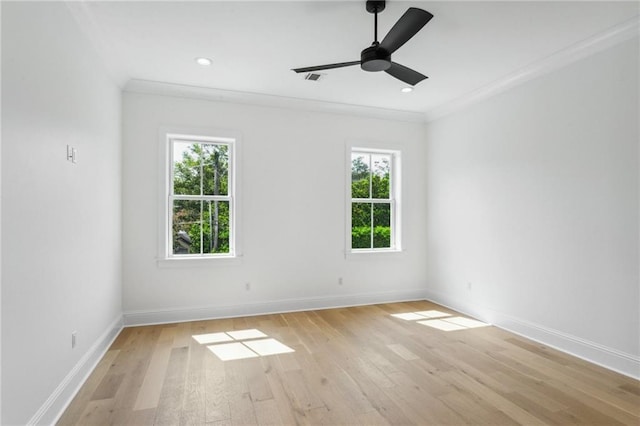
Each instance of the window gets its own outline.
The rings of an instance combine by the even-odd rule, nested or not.
[[[350,238],[350,246],[351,252],[365,251],[400,251],[399,194],[399,179],[400,155],[399,151],[395,151],[359,148],[352,148],[350,154],[350,212],[348,217]]]
[[[236,215],[235,190],[235,139],[178,135],[168,135],[169,176],[166,215],[166,258],[192,258],[235,257],[235,219]]]

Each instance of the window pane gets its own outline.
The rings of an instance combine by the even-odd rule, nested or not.
[[[230,253],[230,242],[229,201],[211,201],[175,200],[173,211],[173,254]]]
[[[373,248],[391,248],[391,205],[386,203],[381,204],[373,204],[373,216],[374,232],[373,241],[374,239]]]
[[[183,195],[201,195],[201,167],[200,163],[201,157],[202,145],[197,143],[181,142],[175,142],[173,145],[173,187],[174,194]]]
[[[351,186],[352,198],[369,198],[370,190],[370,155],[366,154],[352,153],[351,160],[351,167],[352,181]]]
[[[371,223],[372,205],[369,203],[352,203],[352,248],[356,249],[361,248],[371,248]]]
[[[201,214],[202,201],[175,200],[173,207],[173,225],[172,229],[173,249],[173,254],[199,254],[200,250],[202,223]]]
[[[228,195],[229,150],[227,145],[221,144],[203,144],[202,154],[203,168],[203,187],[205,195]]]
[[[229,238],[230,238],[229,205],[229,201],[205,201],[203,204],[203,253],[229,253],[230,249]]]
[[[371,155],[372,169],[372,198],[381,199],[390,199],[390,180],[391,156],[387,155]]]

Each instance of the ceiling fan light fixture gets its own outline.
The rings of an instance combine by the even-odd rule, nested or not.
[[[384,48],[380,48],[378,44],[375,44],[361,51],[361,67],[363,70],[372,72],[385,71],[391,67],[391,56]]]
[[[204,57],[199,57],[195,59],[196,63],[202,66],[208,66],[212,65],[212,60],[208,58]]]

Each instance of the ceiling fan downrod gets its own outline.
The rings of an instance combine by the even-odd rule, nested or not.
[[[386,4],[385,0],[367,0],[366,5],[366,10],[369,12],[374,14],[374,44],[379,44],[378,39],[378,13],[384,11]]]
[[[368,0],[366,3],[366,10],[369,12],[374,14],[374,40],[371,46],[365,49],[361,53],[361,68],[366,71],[373,72],[383,71],[389,69],[391,65],[391,55],[384,49],[379,47],[378,34],[378,13],[384,11],[386,4],[385,0]]]

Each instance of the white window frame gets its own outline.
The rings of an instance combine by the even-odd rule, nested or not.
[[[345,252],[348,258],[352,255],[386,253],[398,253],[403,251],[402,244],[402,205],[401,201],[402,161],[402,151],[391,144],[368,142],[351,142],[346,144],[346,165],[345,169],[346,195],[346,248]],[[352,248],[352,206],[353,202],[376,203],[390,203],[391,215],[391,248],[376,248],[356,249]],[[390,198],[382,200],[372,199],[352,199],[351,186],[352,177],[351,170],[352,153],[382,154],[391,156],[390,191]]]
[[[233,131],[216,129],[189,129],[163,128],[160,132],[160,174],[162,181],[160,188],[160,202],[158,267],[215,264],[237,262],[241,256],[240,245],[240,229],[238,222],[240,205],[239,190],[239,167],[240,137],[239,133]],[[173,218],[173,203],[174,199],[188,199],[210,201],[216,200],[229,202],[230,215],[229,220],[229,253],[173,254],[172,224]],[[186,196],[173,194],[173,146],[174,142],[194,142],[224,144],[229,147],[229,160],[228,195],[202,195]]]

